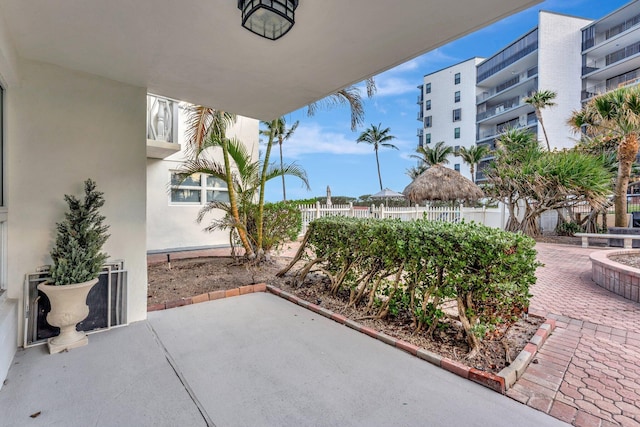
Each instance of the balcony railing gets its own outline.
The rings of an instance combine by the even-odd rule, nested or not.
[[[489,109],[484,112],[477,114],[477,121],[485,120],[486,119],[498,115],[517,107],[521,105],[520,101],[520,97],[514,97],[494,107]]]
[[[477,83],[479,83],[531,53],[538,49],[538,28],[523,37],[490,58],[478,65],[477,70]]]
[[[521,123],[519,117],[506,122],[496,125],[489,129],[486,129],[482,131],[478,131],[476,141],[482,141],[491,138],[495,138],[501,135],[505,130],[512,129],[518,129],[533,126],[531,125],[537,124],[537,119],[534,112],[527,115],[527,120],[526,124]]]
[[[596,85],[591,86],[582,91],[582,95],[581,100],[585,100],[593,97],[613,90],[618,88],[637,85],[640,84],[640,68],[639,68],[623,74],[609,79],[605,82],[602,82]]]
[[[503,82],[492,89],[484,92],[476,97],[476,103],[480,103],[518,84],[522,81],[520,74],[508,80]],[[522,77],[528,79],[534,77],[538,74],[538,67],[536,66],[531,68],[526,71],[526,78],[523,73]]]
[[[622,23],[609,28],[600,34],[604,34],[604,40],[607,40],[632,28],[636,26],[640,25],[640,14],[632,17],[628,19]]]
[[[149,94],[147,96],[147,139],[157,141],[172,143],[177,143],[178,102],[170,99]]]
[[[588,61],[582,68],[582,72],[583,76],[603,68],[617,63],[640,53],[640,42],[636,42],[605,56]]]
[[[424,117],[424,115],[423,111],[419,111],[421,112],[418,112],[417,116],[417,120],[422,121]]]

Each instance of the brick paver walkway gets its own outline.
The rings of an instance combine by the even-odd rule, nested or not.
[[[591,264],[588,254],[600,249],[538,243],[538,259],[546,265],[537,270],[538,281],[532,290],[531,312],[556,319],[556,330],[540,350],[522,378],[506,393],[515,399],[577,426],[640,426],[640,305],[613,294],[596,285],[591,279]]]

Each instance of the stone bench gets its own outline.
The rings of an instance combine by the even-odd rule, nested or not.
[[[582,247],[589,247],[589,237],[598,238],[620,239],[624,241],[624,249],[631,249],[633,240],[640,240],[640,235],[616,234],[587,233],[575,233],[575,237],[581,237],[582,241]]]

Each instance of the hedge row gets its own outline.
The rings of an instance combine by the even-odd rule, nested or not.
[[[364,305],[373,315],[382,318],[390,314],[397,315],[404,311],[414,318],[417,330],[426,328],[431,334],[444,316],[442,302],[456,300],[458,311],[457,317],[464,330],[472,352],[478,349],[480,340],[496,323],[512,321],[529,306],[529,287],[535,283],[535,270],[540,264],[535,260],[534,240],[521,234],[515,234],[473,223],[448,223],[423,220],[404,222],[393,220],[360,219],[337,217],[326,217],[311,222],[306,239],[306,246],[312,249],[316,257],[303,270],[304,277],[313,265],[318,266],[331,278],[333,294],[348,288],[350,296],[349,305]]]

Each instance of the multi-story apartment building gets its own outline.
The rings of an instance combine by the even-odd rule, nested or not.
[[[417,100],[421,107],[418,118],[423,124],[418,130],[418,145],[429,146],[441,141],[454,148],[454,154],[449,160],[449,166],[459,171],[465,176],[470,178],[470,166],[464,163],[458,153],[461,147],[470,148],[475,142],[476,106],[476,66],[484,59],[475,57],[430,74],[424,76],[424,83],[420,86],[421,94]]]
[[[640,1],[633,1],[585,27],[582,30],[582,101],[586,102],[594,96],[623,86],[638,84],[640,79]]]
[[[537,27],[533,29],[479,65],[477,83],[478,96],[477,103],[477,144],[495,148],[496,139],[506,128],[526,128],[537,135],[540,142],[545,145],[544,136],[536,117],[534,108],[524,100],[538,90],[549,90],[556,93],[555,105],[543,113],[545,127],[549,136],[551,148],[567,148],[573,146],[575,136],[566,123],[572,112],[581,107],[580,99],[581,83],[579,77],[581,70],[580,44],[581,40],[581,28],[592,21],[581,18],[541,11]],[[490,161],[490,156],[479,164],[477,177],[480,182],[484,178],[482,170]]]
[[[427,84],[431,81],[431,91],[435,91],[435,83],[448,74],[450,68],[469,65],[476,61],[475,70],[466,71],[476,78],[473,86],[465,87],[465,93],[474,94],[473,114],[463,129],[472,128],[474,133],[472,141],[464,139],[466,147],[472,144],[485,145],[494,150],[498,136],[507,128],[526,128],[537,135],[540,142],[545,145],[543,133],[539,127],[534,108],[524,100],[538,90],[549,90],[557,93],[556,104],[543,112],[545,127],[549,136],[551,148],[569,148],[575,143],[575,136],[566,123],[572,112],[580,108],[582,85],[580,78],[582,70],[581,45],[582,38],[581,31],[591,20],[549,12],[540,11],[538,25],[487,59],[480,61],[476,58],[425,76],[423,88],[423,107],[419,114],[423,114],[424,126],[423,131],[424,143],[428,143],[428,134],[434,142],[434,135],[447,135],[451,124],[437,119],[438,115],[451,115],[450,105],[436,106],[432,97],[431,105],[432,113],[428,114]],[[482,171],[491,160],[488,156],[477,167],[476,180],[481,182],[484,178]],[[459,145],[448,142],[453,140],[446,138],[448,145]],[[469,168],[465,165],[464,169],[467,177]],[[454,168],[461,158],[452,163]]]

